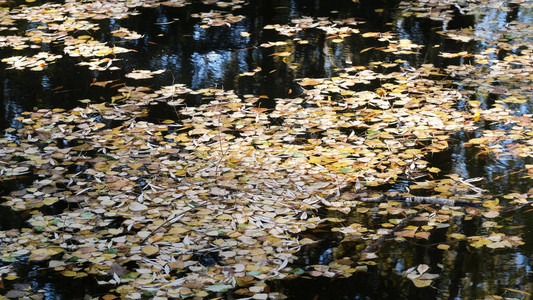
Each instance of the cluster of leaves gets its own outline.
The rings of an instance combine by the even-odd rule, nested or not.
[[[468,181],[453,175],[441,180],[420,180],[440,171],[425,160],[428,155],[448,149],[450,135],[459,131],[474,131],[481,121],[503,122],[509,130],[489,131],[470,143],[493,151],[500,139],[516,140],[510,155],[531,156],[531,116],[519,116],[503,105],[482,110],[478,102],[469,100],[447,80],[435,80],[443,75],[491,77],[472,66],[463,66],[442,70],[429,64],[388,73],[361,66],[340,69],[334,78],[298,78],[303,92],[299,98],[277,99],[274,109],[259,108],[260,95],[237,95],[232,91],[214,88],[193,90],[180,83],[155,90],[146,87],[123,86],[111,103],[90,104],[67,111],[59,109],[42,109],[20,116],[21,129],[10,129],[0,142],[3,181],[10,181],[29,175],[36,177],[31,184],[6,196],[3,204],[15,210],[29,212],[29,228],[0,232],[3,262],[10,263],[23,259],[39,262],[67,277],[95,276],[101,284],[116,284],[115,292],[131,299],[147,296],[198,298],[235,288],[235,293],[262,299],[282,296],[267,292],[265,280],[299,276],[305,271],[291,267],[301,246],[315,242],[297,235],[326,221],[339,221],[317,216],[314,212],[321,207],[345,214],[353,210],[363,215],[370,210],[351,196],[333,197],[344,186],[353,184],[356,190],[393,183],[399,179],[412,179],[411,190],[426,189],[431,194],[455,200],[475,189]],[[344,233],[345,241],[361,241],[359,249],[390,235],[398,242],[414,239],[427,240],[434,229],[450,228],[449,242],[437,246],[445,251],[454,240],[468,241],[472,248],[485,247],[495,249],[522,245],[521,237],[507,236],[498,231],[499,201],[487,196],[467,199],[484,205],[479,208],[462,209],[454,207],[432,208],[428,205],[407,207],[392,203],[380,203],[376,213],[389,219],[377,228],[369,228],[356,223],[332,229]],[[64,41],[67,55],[95,58],[89,65],[97,70],[108,70],[113,60],[109,57],[125,50],[98,42],[87,36],[70,37],[70,29],[50,24],[75,16],[88,15],[97,20],[111,12],[116,19],[134,13],[130,8],[159,5],[150,1],[117,2],[111,5],[88,1],[83,3],[50,4],[22,9],[9,14],[7,19],[38,18],[51,33],[31,37]],[[353,20],[334,22],[323,19],[302,18],[293,21],[294,26],[273,25],[269,27],[291,38],[303,30],[321,29],[336,43],[342,43],[345,37],[359,33]],[[347,277],[376,263],[379,253],[365,250],[357,259],[341,257],[327,264],[311,266],[310,276]],[[389,44],[380,50],[397,54],[411,54],[421,47],[390,33],[365,33],[363,37],[381,39]],[[483,232],[468,236],[453,231],[454,216],[483,219]],[[173,108],[181,121],[165,120],[158,124],[143,120],[154,102]],[[439,275],[430,273],[427,265],[418,264],[403,273],[418,287],[429,286]],[[492,67],[500,69],[519,61],[523,71],[531,78],[530,52],[525,50],[507,59],[491,59]],[[205,26],[229,26],[243,17],[211,12],[197,15]],[[136,79],[147,78],[164,70],[137,70],[125,76]],[[196,107],[183,107],[185,97],[199,97],[202,104]],[[16,280],[16,271],[9,267],[1,267],[0,276]],[[139,38],[126,28],[113,33],[120,38]],[[365,86],[376,81],[383,82],[378,89],[355,89],[356,84]],[[524,204],[531,195],[510,195],[519,204]],[[413,224],[397,230],[405,216],[412,217]],[[95,27],[86,22],[68,22],[91,31]],[[6,39],[19,47],[32,39]],[[181,6],[183,1],[167,1],[160,4]],[[287,42],[272,42],[264,46],[282,47]],[[284,57],[292,55],[283,50],[275,55]],[[458,104],[464,102],[469,109],[460,109]]]
[[[110,66],[103,68],[100,64],[110,62],[116,54],[127,52],[132,50],[116,46],[110,46],[105,42],[96,41],[90,35],[80,35],[80,33],[93,32],[100,29],[98,20],[107,19],[110,15],[115,19],[127,18],[138,13],[135,9],[142,7],[156,7],[162,5],[176,7],[181,7],[189,4],[189,1],[174,0],[172,1],[121,1],[117,2],[89,1],[81,3],[74,1],[68,1],[64,3],[48,3],[36,6],[24,6],[11,9],[0,16],[0,24],[7,25],[1,29],[8,31],[18,31],[20,26],[24,24],[33,24],[37,26],[31,26],[21,35],[4,35],[0,37],[0,47],[16,50],[30,49],[49,49],[51,45],[62,45],[65,53],[72,57],[83,57],[87,58],[102,57],[103,59],[93,60],[89,63],[84,61],[79,65],[88,65],[94,70],[106,70]],[[41,71],[61,56],[45,52],[41,52],[31,57],[17,56],[5,58],[1,61],[11,64],[13,68],[20,69],[28,68],[34,71]],[[124,27],[112,32],[113,36],[128,40],[142,38],[139,34]]]
[[[333,39],[333,41],[338,43],[343,41],[344,38],[360,32],[359,29],[353,27],[365,23],[361,21],[357,21],[354,19],[347,19],[335,21],[332,21],[325,17],[316,19],[309,17],[299,19],[294,19],[290,22],[295,25],[284,25],[278,24],[266,25],[264,29],[275,29],[279,34],[290,37],[297,36],[300,32],[314,28],[324,31],[326,34],[328,39]]]
[[[449,66],[446,70],[454,76],[454,84],[469,89],[470,97],[478,100],[469,103],[478,116],[476,119],[490,127],[468,141],[467,146],[474,146],[480,149],[480,155],[487,156],[497,160],[503,160],[515,157],[526,159],[532,157],[533,149],[532,137],[533,133],[533,126],[530,102],[533,95],[531,88],[533,81],[531,74],[533,66],[533,47],[528,39],[532,34],[531,27],[516,20],[510,22],[503,28],[494,29],[488,24],[483,24],[475,28],[466,28],[459,30],[444,30],[441,34],[460,43],[475,42],[483,43],[484,47],[479,53],[469,53],[465,51],[451,54],[449,56],[474,57],[473,63],[459,66]],[[482,15],[490,13],[490,7],[497,4],[491,3],[488,8],[484,5],[471,5],[470,10]],[[500,11],[509,12],[513,6],[519,5],[511,2],[505,6],[497,6]],[[494,104],[487,104],[489,95],[497,98]],[[526,165],[529,178],[531,178],[532,165]]]
[[[205,12],[197,14],[192,14],[191,17],[200,18],[204,24],[199,27],[208,28],[214,26],[231,26],[232,23],[236,23],[245,18],[241,15],[234,15],[230,13],[210,12]]]
[[[69,111],[40,109],[21,118],[24,127],[1,140],[4,151],[2,159],[13,168],[12,174],[30,169],[39,178],[25,189],[12,193],[4,204],[18,210],[30,211],[32,216],[28,221],[34,228],[12,235],[3,232],[3,260],[9,262],[28,254],[30,262],[48,260],[51,267],[68,277],[83,277],[89,275],[110,276],[100,282],[121,284],[115,291],[135,297],[142,291],[158,290],[157,295],[177,296],[192,293],[201,297],[207,291],[222,291],[234,286],[241,286],[240,293],[260,292],[264,280],[289,276],[296,251],[310,240],[299,240],[294,234],[316,226],[325,220],[312,216],[312,210],[324,205],[349,213],[356,201],[328,201],[323,198],[343,184],[359,180],[374,186],[392,181],[403,174],[418,174],[428,167],[423,158],[427,153],[443,150],[449,133],[473,124],[472,116],[453,109],[455,93],[426,78],[433,69],[419,69],[414,74],[378,74],[365,70],[349,70],[332,79],[307,79],[300,81],[307,88],[302,99],[277,99],[277,107],[272,111],[253,107],[258,97],[250,96],[241,98],[230,91],[215,89],[192,91],[181,86],[170,86],[154,92],[146,88],[123,87],[114,105],[92,104]],[[154,101],[174,101],[188,93],[200,94],[207,103],[198,107],[179,107],[176,112],[183,118],[180,125],[170,121],[157,124],[140,121],[147,111],[146,106]],[[356,82],[368,80],[369,76],[397,79],[386,95],[369,94],[357,97],[347,87]],[[314,275],[348,276],[358,268],[335,263]],[[54,206],[59,202],[66,203],[70,208],[53,216],[41,213],[43,206]],[[359,228],[356,233],[371,241],[390,232]],[[415,228],[407,228],[398,236],[428,238]],[[422,84],[432,88],[432,93],[410,93],[409,88]],[[202,258],[212,253],[216,254],[213,266]],[[389,212],[395,214],[417,212],[400,208]],[[332,100],[334,94],[345,94],[344,102]],[[446,212],[431,220],[449,221]],[[358,263],[371,264],[375,254]],[[270,124],[269,117],[281,120],[279,125]],[[440,195],[451,196],[456,190],[446,190]],[[180,215],[179,221],[160,227]],[[423,232],[427,232],[436,225],[426,225]],[[517,237],[509,246],[521,244]],[[113,120],[125,120],[119,125],[113,125]],[[440,108],[436,114],[434,104]]]

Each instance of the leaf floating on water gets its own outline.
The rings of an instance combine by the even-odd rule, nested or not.
[[[428,265],[424,264],[419,264],[421,265],[418,265],[416,270],[417,270],[419,274],[423,274],[431,268]]]
[[[213,292],[226,292],[233,286],[222,284],[214,284],[216,285],[212,285],[205,287],[205,290]]]
[[[337,172],[344,173],[351,173],[355,171],[355,169],[349,167],[345,167],[338,170],[340,171]]]
[[[439,244],[438,246],[437,244],[437,248],[441,250],[447,250],[451,247],[449,245],[443,244]]]
[[[59,199],[58,197],[47,197],[43,200],[43,204],[48,205],[52,205],[60,200]]]
[[[149,245],[142,248],[142,252],[148,256],[152,256],[158,253],[159,252],[159,248],[157,246],[151,245]]]
[[[125,77],[126,77],[138,80],[141,79],[148,79],[153,78],[153,75],[161,74],[166,71],[164,70],[151,71],[149,70],[135,70],[130,73],[126,74]]]
[[[62,275],[66,277],[73,277],[77,276],[77,272],[72,271],[68,270],[61,272]]]
[[[218,196],[225,196],[229,194],[229,192],[228,190],[217,187],[212,187],[210,190],[210,194]]]
[[[497,211],[492,210],[490,211],[489,211],[485,213],[483,213],[483,217],[484,216],[487,218],[495,218],[499,216],[499,212]]]
[[[415,278],[411,280],[416,287],[421,288],[426,287],[431,285],[432,281],[433,280],[426,280]]]
[[[41,249],[36,249],[32,251],[29,257],[29,261],[41,261],[50,259],[51,257],[64,251],[60,248],[39,248]]]
[[[129,209],[133,211],[143,211],[148,209],[149,208],[145,205],[141,203],[137,202],[133,202],[129,205]]]
[[[441,172],[441,169],[434,167],[430,167],[432,168],[428,168],[428,171],[433,173],[437,173]]]

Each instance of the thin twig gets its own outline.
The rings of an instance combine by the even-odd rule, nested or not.
[[[168,219],[162,224],[155,229],[151,231],[149,235],[144,238],[140,243],[141,246],[143,244],[151,237],[160,229],[165,226],[169,224],[171,224],[177,221],[187,213],[191,211],[196,210],[199,208],[197,207],[186,210],[186,211],[183,212]]]
[[[368,253],[377,251],[382,246],[385,241],[392,239],[395,235],[395,233],[403,229],[407,226],[409,222],[418,216],[423,213],[428,212],[427,210],[423,209],[419,211],[408,216],[401,221],[393,228],[391,232],[382,236],[375,241],[369,244],[361,253]]]
[[[356,199],[363,202],[376,202],[397,201],[409,204],[413,203],[418,204],[434,204],[451,206],[474,207],[480,207],[482,203],[476,203],[467,201],[455,200],[445,198],[437,197],[416,197],[418,196],[412,197],[388,197],[384,195],[379,195],[381,196],[366,198],[364,197]]]

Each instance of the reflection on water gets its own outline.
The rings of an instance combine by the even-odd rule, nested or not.
[[[2,96],[3,104],[2,106],[4,114],[3,115],[3,119],[6,123],[6,127],[20,128],[21,124],[14,121],[14,118],[21,115],[24,110],[23,106],[20,103],[24,101],[20,94],[20,89],[13,89],[10,80],[7,78],[5,78],[2,83]]]
[[[482,66],[469,57],[445,58],[438,55],[442,52],[484,51],[497,46],[494,42],[507,38],[509,23],[532,24],[533,16],[531,5],[503,4],[505,9],[487,8],[468,16],[456,8],[450,19],[439,21],[402,15],[402,10],[397,9],[398,1],[363,1],[357,6],[351,1],[293,1],[256,1],[232,13],[246,15],[244,20],[230,26],[204,28],[191,14],[200,11],[208,11],[212,8],[198,3],[182,8],[159,7],[155,9],[140,9],[141,15],[121,20],[112,19],[99,21],[101,29],[92,35],[96,40],[113,42],[137,51],[119,56],[114,64],[122,69],[117,71],[91,71],[75,64],[81,60],[65,56],[44,72],[0,70],[2,119],[0,129],[21,126],[15,118],[34,107],[72,107],[78,105],[77,100],[88,98],[94,101],[108,101],[116,92],[117,87],[99,87],[89,85],[94,81],[116,80],[122,84],[125,73],[142,69],[166,71],[152,79],[140,81],[126,80],[127,85],[157,87],[181,82],[194,89],[217,87],[235,91],[240,95],[248,94],[263,95],[272,102],[277,97],[298,97],[301,90],[293,79],[304,77],[334,77],[339,69],[378,61],[393,62],[400,58],[401,67],[408,68],[430,63],[442,68],[451,65],[472,64],[480,68],[491,69],[492,63]],[[465,299],[482,298],[488,295],[506,295],[508,289],[532,291],[531,273],[533,248],[533,223],[532,212],[521,210],[509,214],[509,227],[518,227],[526,244],[516,251],[510,250],[495,252],[470,248],[464,243],[452,251],[439,250],[432,246],[445,239],[445,231],[435,235],[426,243],[390,243],[382,248],[386,257],[367,273],[340,280],[317,278],[271,283],[293,299],[311,299],[318,295],[320,299],[433,298]],[[488,156],[462,144],[470,139],[481,136],[481,131],[456,133],[449,149],[438,158],[439,168],[466,178],[483,177],[483,187],[495,195],[502,195],[511,192],[526,193],[530,188],[528,179],[523,179],[519,171],[533,162],[529,159],[516,159],[506,155]],[[308,40],[309,44],[297,44],[292,39],[281,37],[272,30],[262,30],[266,24],[288,24],[292,18],[327,16],[335,18],[353,17],[367,22],[359,26],[361,32],[375,32],[395,31],[399,37],[425,46],[416,54],[397,56],[390,53],[363,50],[373,47],[381,47],[383,43],[356,35],[346,37],[344,43],[331,43],[320,30],[308,30],[297,36],[302,40]],[[435,288],[416,289],[402,276],[408,267],[419,264],[427,264],[438,269],[440,275]],[[481,102],[481,108],[490,108],[507,95],[505,91],[517,88],[513,83],[501,81],[500,91],[488,93],[470,85],[459,87],[465,92],[471,92],[471,98]],[[445,38],[438,30],[474,28],[473,36],[481,40],[459,43]],[[332,259],[332,244],[304,253],[304,260],[322,264]],[[483,229],[480,224],[457,217],[455,224],[463,234],[479,234]],[[110,32],[125,27],[142,35],[141,39],[124,42],[111,36]],[[350,220],[371,226],[379,226],[379,215],[369,217],[353,215]],[[507,105],[523,115],[533,113],[532,101]],[[265,48],[258,45],[275,40],[286,41],[286,45]],[[503,152],[509,152],[513,139],[499,142]],[[283,51],[294,53],[284,60],[271,54]],[[16,54],[9,49],[0,49],[3,58]],[[355,249],[334,249],[350,257]],[[60,51],[55,45],[45,45],[42,50]],[[155,105],[150,115],[158,115],[163,108]],[[498,51],[488,52],[489,58],[498,58]],[[531,100],[532,88],[522,91]],[[458,108],[468,110],[467,103],[463,101]],[[251,76],[239,76],[247,72],[257,72]],[[32,23],[25,28],[35,28],[40,24]],[[51,290],[50,283],[46,281],[44,289]],[[509,51],[519,53],[518,47]]]

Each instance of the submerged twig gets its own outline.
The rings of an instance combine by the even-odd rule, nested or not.
[[[396,201],[405,203],[410,204],[434,204],[451,206],[472,207],[479,207],[483,204],[467,201],[459,200],[455,200],[434,196],[420,196],[408,197],[398,196],[390,197],[383,194],[375,197],[363,197],[360,195],[356,195],[355,199],[364,202],[379,202]],[[323,198],[324,200],[328,201],[335,197],[337,197],[339,193],[343,193],[348,192],[352,189],[352,185],[346,184],[338,189],[334,192],[330,194]]]
[[[398,223],[389,233],[382,236],[375,241],[369,244],[361,253],[368,253],[377,251],[382,245],[385,241],[392,239],[395,235],[396,232],[400,231],[406,227],[410,221],[417,217],[418,216],[423,213],[428,212],[428,211],[424,209],[419,211],[408,216]]]
[[[455,200],[432,196],[434,197],[424,197],[420,196],[410,197],[403,197],[399,196],[395,197],[388,197],[384,195],[382,195],[375,197],[363,197],[356,199],[363,202],[376,202],[397,201],[409,204],[411,203],[420,204],[434,204],[452,206],[475,207],[480,207],[482,203],[477,203],[466,201],[459,200]]]
[[[198,207],[194,207],[183,212],[168,219],[162,224],[155,229],[151,231],[149,235],[144,238],[140,243],[139,245],[142,245],[160,229],[169,224],[171,224],[177,221],[187,213],[194,210],[197,210]]]

